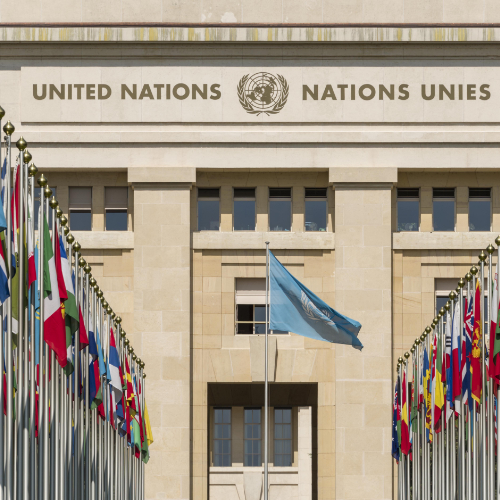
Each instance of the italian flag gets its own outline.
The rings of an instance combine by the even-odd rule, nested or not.
[[[62,312],[57,279],[55,260],[48,226],[46,218],[44,216],[44,239],[43,243],[44,253],[44,273],[43,280],[44,302],[44,337],[46,342],[55,353],[59,364],[64,368],[68,363],[67,354],[65,323]]]
[[[78,329],[79,323],[79,316],[77,308],[71,274],[70,266],[64,246],[62,237],[58,237],[59,250],[56,254],[56,260],[59,256],[60,268],[63,282],[67,298],[64,302],[64,313],[66,337],[66,344],[68,363],[65,369],[67,374],[72,373],[73,369],[72,356],[72,348],[73,336]]]

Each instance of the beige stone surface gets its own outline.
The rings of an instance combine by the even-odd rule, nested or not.
[[[359,337],[365,347],[362,353],[349,346],[336,346],[336,449],[335,462],[338,473],[335,479],[335,498],[392,498],[391,490],[383,488],[385,484],[392,484],[390,454],[384,444],[384,432],[389,432],[391,423],[390,416],[391,357],[390,340],[392,336],[391,315],[391,300],[388,304],[383,300],[384,294],[392,294],[391,271],[391,262],[387,263],[383,257],[385,251],[391,251],[391,220],[383,215],[391,209],[391,184],[374,187],[360,183],[347,186],[335,185],[335,225],[337,238],[335,254],[341,254],[344,258],[336,258],[336,274],[345,274],[345,279],[340,279],[336,284],[336,308],[348,316],[360,321],[362,327]],[[350,282],[349,277],[351,272],[359,277]],[[352,469],[345,466],[346,461],[352,462]],[[385,470],[380,471],[379,464],[386,464]],[[376,227],[376,235],[369,231]],[[358,236],[367,234],[367,240]],[[351,230],[354,224],[357,230]]]

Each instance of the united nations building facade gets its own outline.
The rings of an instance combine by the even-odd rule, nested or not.
[[[478,255],[500,232],[500,3],[488,0],[307,0],[207,0],[88,1],[62,0],[3,0],[0,6],[0,104],[16,128],[12,141],[24,136],[39,172],[44,173],[95,276],[145,366],[149,415],[154,439],[145,473],[145,499],[263,500],[266,300],[266,245],[291,274],[335,310],[360,322],[363,351],[282,331],[268,332],[269,418],[269,496],[270,500],[391,499],[397,495],[397,470],[390,455],[396,361],[421,334]]]

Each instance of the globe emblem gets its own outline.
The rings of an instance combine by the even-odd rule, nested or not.
[[[259,72],[250,76],[246,75],[241,78],[237,87],[237,90],[240,103],[247,113],[258,115],[262,113],[269,115],[279,113],[286,103],[288,97],[289,89],[287,82],[282,75],[275,75],[265,72]]]

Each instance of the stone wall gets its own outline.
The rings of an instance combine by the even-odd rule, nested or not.
[[[242,0],[222,0],[198,1],[176,0],[149,0],[138,3],[127,0],[116,0],[103,4],[95,0],[91,1],[71,0],[72,1],[26,0],[19,2],[10,0],[2,2],[0,13],[0,22],[147,22],[194,23],[234,23],[238,24],[259,23],[310,23],[314,24],[329,23],[467,23],[498,22],[500,18],[500,10],[498,4],[490,0],[475,0],[473,5],[463,0],[440,0],[436,2],[429,0],[422,2],[415,0],[386,0],[382,3],[369,0],[346,0],[341,3],[336,3],[326,0],[310,0],[306,2],[299,0],[279,0],[246,2]]]

